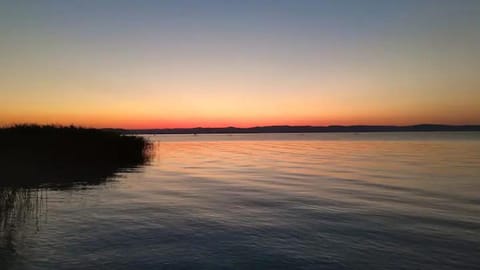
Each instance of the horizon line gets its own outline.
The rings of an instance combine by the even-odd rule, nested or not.
[[[338,124],[322,125],[280,125],[282,124],[274,125],[261,125],[244,127],[230,126],[207,126],[185,127],[163,127],[141,128],[124,128],[110,127],[98,128],[101,129],[107,129],[130,130],[181,130],[204,129],[244,129],[267,128],[318,128],[353,127],[393,127],[397,128],[414,127],[436,127],[480,127],[480,123],[474,124],[451,124],[429,123],[420,123],[416,124],[403,125],[385,124],[364,124],[342,125]]]
[[[234,129],[245,130],[259,128],[344,128],[367,127],[372,128],[379,127],[386,128],[386,127],[395,128],[430,127],[480,127],[480,123],[470,124],[453,124],[431,123],[421,123],[400,125],[396,124],[358,124],[344,125],[340,124],[318,125],[292,125],[286,124],[264,125],[259,125],[243,127],[233,126],[229,125],[223,126],[205,126],[183,127],[162,127],[140,128],[105,127],[95,127],[87,125],[77,124],[72,123],[68,124],[54,123],[40,123],[24,122],[22,123],[11,123],[0,125],[0,128],[5,128],[24,125],[53,126],[57,126],[68,127],[68,126],[77,127],[98,129],[111,130],[128,130],[132,131],[143,130],[182,130],[205,129]]]

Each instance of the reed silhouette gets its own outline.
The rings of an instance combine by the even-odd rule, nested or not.
[[[65,127],[60,126],[16,125],[0,129],[0,159],[1,177],[0,186],[18,186],[67,185],[81,183],[97,183],[115,175],[119,171],[137,167],[147,162],[151,156],[150,143],[141,137],[123,135],[117,132],[83,128],[73,126]]]
[[[46,211],[47,195],[46,190],[34,188],[8,187],[0,187],[0,265],[7,267],[14,263],[16,259],[16,247],[23,242],[24,234],[22,233],[24,225],[29,224],[38,228],[40,217],[44,215]]]
[[[83,185],[99,185],[113,179],[121,171],[137,169],[149,161],[152,156],[151,144],[142,137],[128,136],[112,131],[74,127],[27,125],[17,125],[0,129],[0,264],[7,266],[13,263],[16,245],[22,240],[22,227],[26,225],[38,224],[40,217],[44,215],[47,205],[47,195],[48,189],[68,189]]]

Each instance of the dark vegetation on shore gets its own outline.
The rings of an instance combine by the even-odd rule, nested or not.
[[[18,227],[29,221],[37,223],[45,213],[47,198],[47,189],[59,189],[82,188],[86,185],[97,185],[102,184],[114,178],[119,172],[127,170],[134,170],[148,162],[151,156],[151,144],[141,137],[123,135],[118,132],[74,127],[27,125],[17,125],[9,127],[0,128],[0,261],[7,266],[15,251],[15,243],[21,235],[16,233]]]
[[[0,186],[39,186],[52,184],[57,185],[70,185],[78,183],[97,184],[105,181],[120,171],[135,168],[148,161],[150,145],[144,138],[140,137],[123,135],[117,132],[68,126],[15,125],[10,127],[0,128]]]
[[[480,131],[480,125],[450,125],[428,124],[419,124],[421,125],[401,126],[375,126],[365,125],[343,126],[338,125],[330,126],[290,126],[286,125],[276,126],[262,126],[246,128],[230,127],[208,128],[199,127],[195,128],[183,128],[161,129],[136,129],[132,130],[122,129],[109,129],[107,130],[130,134],[208,134],[217,133],[221,134],[240,133],[316,133],[339,132],[417,132],[454,131]]]

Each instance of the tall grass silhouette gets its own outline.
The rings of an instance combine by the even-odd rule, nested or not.
[[[147,162],[150,156],[150,143],[141,137],[123,135],[116,132],[70,126],[66,127],[49,125],[45,126],[33,125],[16,125],[0,129],[0,152],[1,186],[34,186],[48,184],[69,184],[79,182],[89,182],[94,183],[114,175],[117,171],[137,167]]]
[[[38,224],[40,218],[45,212],[47,205],[47,193],[49,188],[62,189],[67,189],[80,185],[95,185],[104,183],[113,178],[120,172],[124,170],[133,170],[148,162],[151,157],[151,144],[141,137],[123,135],[116,132],[70,126],[15,125],[8,127],[0,128],[0,265],[9,265],[14,257],[16,243],[20,242],[22,227],[27,224]]]

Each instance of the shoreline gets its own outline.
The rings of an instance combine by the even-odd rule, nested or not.
[[[107,128],[102,130],[118,132],[124,134],[211,134],[249,134],[272,133],[350,133],[383,132],[475,132],[480,131],[480,125],[444,125],[422,124],[421,125],[399,126],[372,126],[366,125],[344,126],[264,126],[244,128],[230,127],[205,128],[201,127],[191,128],[176,128],[154,129],[121,129]]]

